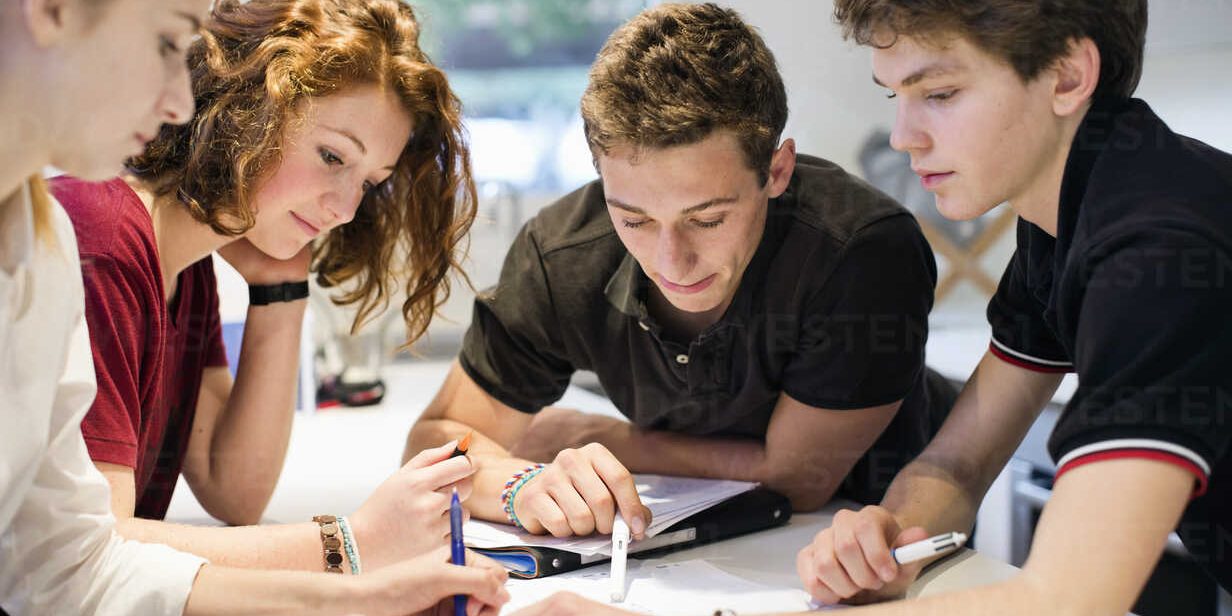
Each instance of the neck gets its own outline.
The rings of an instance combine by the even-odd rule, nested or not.
[[[39,106],[22,95],[29,93],[28,88],[5,79],[0,82],[0,136],[0,208],[9,206],[27,178],[40,172],[50,159],[38,119],[30,110]]]
[[[195,220],[184,206],[172,195],[157,197],[141,182],[131,177],[125,177],[128,183],[139,196],[150,212],[158,251],[164,288],[168,299],[174,295],[176,279],[182,271],[235,239],[215,233],[211,227]]]
[[[1053,237],[1057,236],[1060,194],[1066,166],[1075,137],[1085,115],[1085,111],[1063,119],[1057,138],[1049,153],[1042,157],[1043,161],[1033,175],[1035,179],[1021,194],[1009,200],[1010,207],[1022,218],[1043,230]]]
[[[660,324],[671,338],[682,341],[692,341],[704,330],[720,320],[731,302],[731,297],[715,308],[702,312],[687,312],[675,307],[661,292],[656,284],[650,283],[647,301],[647,310]]]

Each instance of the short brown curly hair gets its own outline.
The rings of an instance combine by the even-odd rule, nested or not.
[[[599,53],[590,73],[589,82],[581,101],[581,112],[588,144],[597,157],[617,145],[657,149],[700,142],[718,130],[729,130],[737,136],[749,167],[756,172],[762,185],[767,181],[770,162],[788,117],[787,94],[774,57],[760,36],[732,10],[709,4],[664,4],[642,12],[612,34]]]
[[[846,38],[852,38],[859,44],[884,48],[892,45],[898,35],[913,36],[928,40],[955,35],[965,38],[982,50],[1008,63],[1024,81],[1030,81],[1065,54],[1071,41],[1089,37],[1100,51],[1101,67],[1095,97],[1130,97],[1141,78],[1147,23],[1147,0],[835,0],[834,15]]]
[[[424,333],[437,309],[450,295],[449,271],[460,271],[461,244],[476,214],[476,195],[461,123],[461,106],[443,74],[418,46],[419,25],[409,4],[396,0],[219,0],[200,38],[187,52],[197,114],[186,126],[165,126],[143,155],[129,161],[129,170],[160,195],[175,195],[197,220],[226,235],[241,235],[255,224],[251,201],[260,180],[279,166],[284,131],[298,118],[297,106],[307,99],[325,96],[355,85],[374,84],[397,93],[412,120],[413,131],[390,178],[364,196],[352,222],[332,230],[314,246],[312,269],[324,287],[355,283],[333,301],[341,305],[358,304],[353,329],[388,304],[388,288],[405,276],[407,297],[401,309],[408,328],[408,345]],[[393,263],[404,255],[410,263]]]

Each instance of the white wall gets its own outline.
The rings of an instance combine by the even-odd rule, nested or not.
[[[858,170],[857,153],[866,135],[876,126],[889,127],[893,119],[893,104],[871,80],[871,67],[868,50],[842,41],[838,27],[832,22],[832,3],[827,1],[769,0],[727,0],[724,4],[737,10],[747,22],[757,27],[776,57],[788,91],[790,114],[785,136],[796,139],[799,151],[827,158],[850,170]]]

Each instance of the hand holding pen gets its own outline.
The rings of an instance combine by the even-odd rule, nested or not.
[[[806,591],[820,603],[834,604],[855,598],[860,602],[882,600],[900,596],[919,574],[926,561],[901,562],[895,559],[895,548],[906,549],[907,545],[927,539],[928,533],[921,527],[902,529],[893,515],[883,507],[872,505],[858,511],[842,510],[836,513],[831,526],[817,534],[813,541],[798,553],[797,570]],[[899,554],[905,558],[918,547]]]
[[[383,482],[349,519],[357,541],[363,548],[363,559],[366,569],[375,569],[446,546],[449,534],[448,514],[452,488],[457,487],[460,499],[465,500],[471,492],[471,477],[475,469],[466,457],[449,458],[456,446],[453,442],[421,452]]]

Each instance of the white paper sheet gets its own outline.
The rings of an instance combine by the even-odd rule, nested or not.
[[[649,475],[635,475],[638,490],[643,502],[652,512],[652,521],[646,533],[647,537],[653,537],[678,521],[756,487],[757,483]],[[470,547],[489,548],[520,545],[546,547],[566,550],[585,555],[610,554],[611,542],[609,535],[559,538],[535,535],[521,531],[511,525],[472,520],[464,526],[465,543]],[[636,548],[636,540],[630,547]]]
[[[628,571],[628,593],[625,602],[616,605],[632,611],[661,616],[710,615],[718,608],[729,608],[738,613],[757,613],[771,611],[800,611],[809,609],[807,593],[797,588],[773,588],[732,575],[703,560],[691,560],[677,563],[657,563],[653,561],[631,561]],[[512,598],[502,611],[508,613],[546,598],[559,591],[569,591],[602,603],[610,603],[611,584],[608,567],[595,567],[574,572],[535,580],[510,580],[508,585]]]

